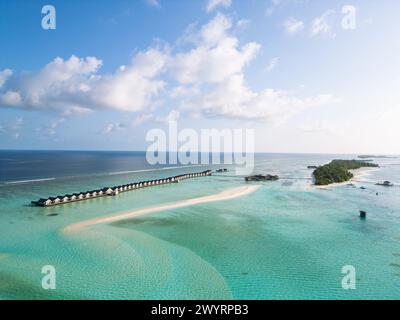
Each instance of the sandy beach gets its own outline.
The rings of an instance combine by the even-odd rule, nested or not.
[[[69,225],[62,230],[63,233],[73,232],[91,226],[99,224],[110,223],[123,220],[128,219],[150,213],[166,210],[184,207],[204,203],[226,200],[237,198],[247,195],[257,190],[261,186],[257,185],[248,185],[229,189],[213,195],[179,201],[178,202],[159,205],[124,213],[111,216],[92,219]]]
[[[319,186],[313,185],[313,187],[320,189],[327,189],[333,187],[341,186],[349,184],[356,182],[360,182],[360,179],[368,175],[373,171],[375,171],[379,169],[380,168],[370,167],[366,167],[362,168],[353,170],[348,170],[353,174],[353,178],[348,181],[343,182],[339,183],[335,183],[327,185]]]

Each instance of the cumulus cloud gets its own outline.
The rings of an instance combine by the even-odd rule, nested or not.
[[[211,12],[212,11],[218,7],[221,6],[226,7],[230,7],[232,3],[232,0],[208,0],[207,6],[206,8],[207,12]]]
[[[12,74],[12,70],[8,69],[3,69],[5,70],[0,71],[0,88],[2,87],[7,80]]]
[[[317,107],[336,102],[335,98],[328,94],[324,94],[311,97],[299,98],[287,92],[273,89],[265,89],[260,92],[253,92],[245,83],[243,74],[232,76],[225,81],[221,83],[208,93],[196,99],[187,101],[184,106],[185,110],[193,113],[197,113],[209,117],[225,117],[260,121],[277,120],[281,121],[308,108]]]
[[[102,64],[101,60],[94,57],[80,58],[72,56],[68,59],[56,58],[37,73],[17,77],[13,85],[0,95],[0,104],[7,106],[36,109],[53,109],[61,112],[66,115],[87,113],[94,109],[113,109],[125,111],[137,111],[149,107],[152,103],[152,99],[164,88],[164,82],[155,78],[160,72],[166,61],[166,55],[154,48],[147,51],[138,53],[130,65],[121,67],[113,74],[99,75],[98,71]]]
[[[196,47],[186,52],[177,54],[174,58],[170,66],[173,77],[182,84],[205,83],[216,83],[222,81],[233,74],[240,73],[246,64],[247,64],[254,58],[260,47],[260,45],[252,41],[240,47],[238,39],[228,34],[229,31],[232,27],[232,21],[222,14],[218,14],[213,20],[201,28],[200,32],[192,36],[192,40],[196,43]]]
[[[274,118],[280,119],[310,107],[319,106],[330,103],[335,99],[329,95],[318,95],[314,97],[297,97],[290,93],[269,88],[255,92],[247,85],[245,79],[245,69],[256,57],[261,47],[257,42],[241,43],[235,32],[235,25],[230,18],[222,14],[217,14],[211,21],[200,27],[193,26],[186,32],[183,46],[178,45],[174,49],[153,47],[136,54],[128,64],[120,66],[114,73],[100,74],[102,61],[95,57],[80,58],[73,55],[68,59],[57,58],[35,73],[14,76],[8,71],[2,71],[0,79],[5,79],[0,90],[0,106],[41,110],[54,110],[60,113],[61,117],[92,112],[96,110],[115,110],[123,112],[138,112],[139,116],[131,123],[118,122],[110,123],[104,128],[103,133],[110,133],[151,120],[158,122],[177,118],[184,114],[252,120],[270,120]],[[166,116],[154,116],[154,111],[167,98],[178,106]],[[278,58],[274,58],[268,63],[267,70],[272,70],[278,62]],[[6,81],[8,77],[13,77],[12,81]],[[298,27],[292,27],[292,34]]]
[[[293,35],[298,33],[304,29],[304,22],[300,20],[298,20],[294,18],[290,18],[286,20],[283,25],[285,29],[288,34]]]
[[[312,22],[310,32],[310,34],[313,38],[314,36],[323,35],[333,37],[335,36],[334,31],[333,33],[332,26],[333,22],[331,21],[334,15],[335,15],[335,11],[333,10],[328,10],[319,17],[315,18]]]

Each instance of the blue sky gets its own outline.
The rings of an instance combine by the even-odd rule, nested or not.
[[[0,149],[146,150],[145,134],[152,128],[166,128],[168,119],[177,119],[179,128],[252,128],[256,130],[256,150],[261,152],[386,153],[400,154],[397,140],[400,136],[400,23],[397,17],[400,5],[396,0],[371,1],[259,0],[224,0],[48,1],[16,1],[0,2],[0,36],[3,41],[0,52]],[[41,8],[50,3],[56,8],[56,30],[43,30]],[[345,14],[341,11],[345,7],[354,11],[354,26],[347,30],[342,24]]]

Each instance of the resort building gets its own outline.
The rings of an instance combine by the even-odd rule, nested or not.
[[[53,197],[48,199],[51,200],[52,204],[59,204],[61,201],[61,199],[57,197]]]
[[[151,186],[173,183],[177,183],[185,179],[204,176],[208,176],[212,174],[212,170],[206,170],[206,171],[195,173],[190,173],[159,179],[144,181],[111,187],[108,187],[101,189],[79,193],[76,193],[63,196],[51,197],[47,199],[43,198],[37,201],[32,201],[32,205],[33,204],[40,206],[49,206],[54,205],[63,204],[76,201],[83,200],[105,196],[117,195],[121,192]],[[388,183],[384,184],[388,186]]]

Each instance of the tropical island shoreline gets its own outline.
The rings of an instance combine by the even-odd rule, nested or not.
[[[106,217],[102,217],[86,220],[76,223],[67,226],[60,231],[63,233],[71,233],[93,225],[109,223],[120,221],[144,215],[150,213],[173,209],[185,207],[198,204],[219,201],[228,200],[244,196],[252,193],[259,189],[260,185],[247,185],[245,186],[237,187],[228,189],[216,194],[212,195],[178,201],[174,203],[169,203],[136,210],[129,212],[122,213]]]
[[[319,189],[327,189],[340,186],[349,185],[355,182],[360,182],[360,179],[368,175],[372,172],[377,170],[380,168],[367,168],[362,168],[352,170],[348,170],[353,174],[353,176],[350,180],[342,182],[333,183],[326,185],[316,185],[312,182],[312,187]]]

